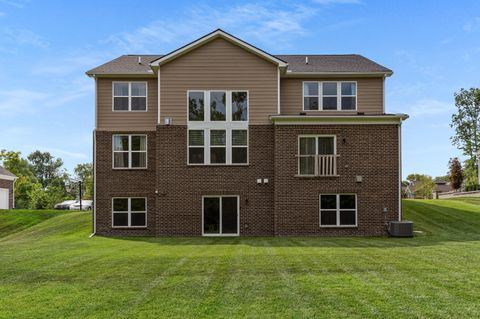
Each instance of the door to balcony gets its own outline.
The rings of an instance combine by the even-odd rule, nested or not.
[[[205,196],[202,198],[203,202],[203,207],[202,220],[203,226],[202,231],[202,235],[207,236],[239,236],[239,196],[234,196],[228,195],[226,196]]]

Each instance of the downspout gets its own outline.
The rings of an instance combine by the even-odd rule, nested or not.
[[[96,139],[97,117],[97,79],[98,78],[94,77],[95,83],[95,128],[93,132],[93,189],[94,193],[93,197],[92,224],[92,232],[90,236],[88,237],[93,237],[96,233],[96,210],[97,206],[96,201],[97,198],[96,193],[96,185],[97,187],[96,178]]]
[[[398,197],[399,195],[398,202],[398,211],[399,209],[398,216],[398,220],[401,221],[402,219],[402,200],[401,196],[402,186],[402,134],[401,130],[402,126],[402,119],[400,119],[400,122],[398,128],[398,153],[399,159],[398,157],[399,165],[399,186]]]
[[[17,178],[15,177],[13,181],[12,197],[12,207],[14,210],[15,206],[15,185]]]

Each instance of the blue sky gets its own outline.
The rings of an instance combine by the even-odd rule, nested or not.
[[[387,80],[386,93],[387,112],[407,112],[412,117],[404,124],[403,143],[404,175],[415,172],[424,173],[434,176],[446,174],[448,158],[462,155],[449,141],[452,131],[449,127],[451,114],[454,110],[453,93],[463,87],[480,87],[480,1],[389,1],[355,0],[265,1],[257,2],[207,1],[76,1],[0,0],[0,149],[20,150],[25,156],[37,149],[48,151],[64,160],[67,169],[71,171],[76,164],[91,161],[94,99],[93,81],[84,75],[84,71],[122,54],[166,53],[219,27],[273,54],[314,54],[357,53],[362,54],[394,70],[394,75]]]

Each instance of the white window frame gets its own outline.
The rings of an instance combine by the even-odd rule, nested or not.
[[[335,194],[329,193],[324,193],[319,195],[319,227],[324,228],[353,228],[358,227],[358,197],[356,193],[338,193],[340,194],[333,193]],[[353,225],[340,225],[340,211],[342,210],[355,211],[355,224]],[[354,195],[355,197],[355,209],[340,209],[340,196],[342,195]],[[336,197],[336,208],[334,209],[322,209],[321,206],[321,197],[325,195],[335,195]],[[335,211],[336,213],[336,225],[322,225],[321,216],[322,211]]]
[[[203,195],[202,198],[202,236],[209,237],[235,237],[240,235],[240,196],[238,195]],[[219,198],[220,200],[219,211],[220,216],[219,217],[219,233],[217,234],[206,234],[204,231],[204,199],[207,198]],[[233,234],[222,234],[222,198],[231,198],[233,197],[237,198],[237,233]]]
[[[115,112],[147,112],[148,110],[148,82],[146,81],[113,81],[112,84],[112,111]],[[128,85],[128,110],[115,110],[114,105],[114,98],[117,97],[127,97],[125,96],[115,96],[115,92],[114,87],[116,83],[120,84],[123,83],[127,83]],[[145,97],[146,99],[146,106],[145,110],[132,110],[131,105],[132,107],[131,99],[132,101],[132,97]],[[144,96],[132,96],[132,90],[131,88],[133,83],[144,83],[146,87],[146,95]]]
[[[117,170],[144,170],[148,168],[148,136],[145,134],[113,134],[112,137],[112,169]],[[115,144],[114,145],[116,136],[128,136],[129,150],[127,151],[118,151],[114,150]],[[145,167],[132,167],[132,152],[141,153],[141,152],[145,153],[146,159]],[[145,151],[132,151],[132,137],[134,137],[135,136],[141,136],[145,137]],[[115,153],[128,153],[128,159],[129,163],[128,167],[115,167]]]
[[[147,197],[143,197],[141,196],[137,197],[133,196],[135,197],[112,197],[111,206],[112,213],[111,218],[112,222],[112,228],[147,228],[148,226],[148,202]],[[143,226],[131,226],[131,214],[133,213],[145,213],[145,225]],[[128,215],[128,226],[115,226],[114,223],[114,214],[117,213],[127,213]],[[144,199],[145,201],[145,211],[132,211],[131,208],[131,200],[132,198],[139,199]],[[128,199],[128,211],[114,211],[114,200],[117,199]]]
[[[203,90],[193,89],[187,91],[186,97],[187,101],[187,144],[187,165],[198,166],[249,166],[249,120],[251,107],[250,106],[250,94],[249,90],[241,89],[234,89],[230,90],[220,89]],[[210,158],[210,134],[211,130],[226,130],[226,163],[211,163]],[[232,130],[247,130],[247,159],[246,163],[232,163]],[[204,130],[204,163],[190,163],[189,158],[189,130]],[[210,92],[226,92],[226,121],[211,121],[210,102]],[[232,92],[247,92],[247,103],[248,107],[247,112],[247,121],[232,121]],[[189,94],[192,92],[204,92],[204,121],[191,121],[189,118]]]
[[[320,135],[316,134],[301,134],[303,135],[298,135],[297,140],[297,154],[298,158],[297,163],[297,174],[298,176],[313,177],[321,177],[321,175],[318,175],[318,164],[316,159],[315,161],[314,174],[301,174],[300,169],[300,139],[303,138],[315,138],[315,155],[318,156],[318,138],[323,137],[333,137],[334,149],[334,154],[331,155],[337,155],[337,136],[332,134],[324,134]]]
[[[357,81],[346,80],[344,81],[302,81],[302,111],[309,112],[316,112],[320,111],[327,112],[356,112],[358,109],[358,85]],[[334,97],[333,95],[329,95],[323,96],[323,83],[336,83],[337,87],[337,109],[329,110],[323,110],[323,97]],[[355,97],[355,109],[347,110],[342,110],[341,97]],[[341,83],[355,83],[355,95],[342,95],[341,90]],[[317,97],[318,101],[318,110],[310,110],[305,108],[305,97]],[[318,96],[314,95],[305,95],[305,83],[317,83],[318,87]]]

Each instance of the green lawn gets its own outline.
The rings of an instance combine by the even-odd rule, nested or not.
[[[75,212],[60,215],[0,239],[0,318],[205,318],[241,318],[480,318],[480,206],[461,200],[418,201],[404,202],[405,219],[414,220],[417,234],[414,239],[369,238],[88,238],[90,231],[90,214]]]
[[[0,238],[30,227],[37,224],[42,222],[50,218],[57,216],[66,212],[67,211],[49,210],[38,211],[34,210],[0,210]]]

